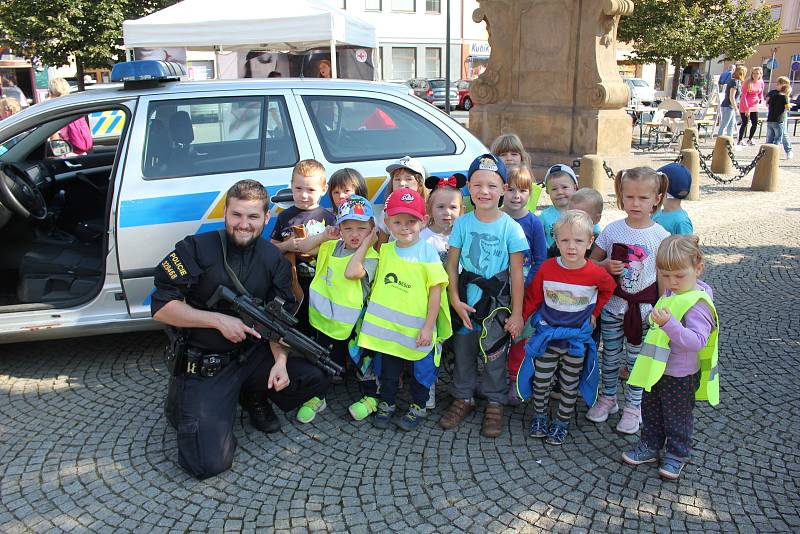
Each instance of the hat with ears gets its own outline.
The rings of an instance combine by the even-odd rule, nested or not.
[[[432,191],[439,187],[448,186],[457,189],[463,188],[467,182],[467,177],[462,173],[455,173],[446,178],[438,176],[429,176],[425,181],[425,187]]]

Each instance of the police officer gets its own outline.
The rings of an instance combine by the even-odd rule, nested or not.
[[[280,425],[270,405],[270,400],[286,411],[294,409],[310,398],[323,395],[329,379],[321,370],[301,358],[288,358],[287,348],[276,341],[258,342],[259,333],[245,324],[231,310],[207,308],[206,303],[220,284],[239,293],[225,265],[225,260],[239,282],[253,297],[268,302],[277,297],[293,304],[290,265],[274,245],[260,237],[269,218],[267,191],[258,181],[242,180],[228,189],[224,213],[226,253],[222,246],[223,233],[211,232],[185,237],[155,269],[155,287],[151,307],[154,320],[182,329],[187,339],[186,361],[171,384],[172,403],[168,398],[167,417],[176,428],[180,465],[196,477],[205,478],[226,471],[232,464],[236,441],[232,433],[237,401],[249,412],[251,425],[263,432],[277,431]]]

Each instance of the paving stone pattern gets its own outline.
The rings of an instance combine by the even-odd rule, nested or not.
[[[301,426],[287,413],[282,434],[266,436],[236,422],[238,449],[231,471],[203,482],[187,476],[176,464],[175,432],[167,426],[161,411],[166,381],[161,334],[155,332],[1,346],[0,365],[0,532],[240,531],[323,532],[491,532],[581,531],[799,532],[800,349],[800,173],[785,165],[781,193],[751,193],[741,184],[726,188],[703,182],[703,200],[688,206],[708,257],[706,280],[713,286],[723,326],[720,355],[722,387],[720,406],[696,408],[695,456],[679,483],[661,481],[653,465],[632,468],[619,463],[620,452],[636,442],[613,431],[619,416],[597,426],[584,419],[584,405],[564,447],[553,447],[526,436],[532,413],[530,406],[520,406],[507,415],[503,436],[494,440],[480,437],[480,414],[472,415],[459,431],[442,431],[435,423],[449,402],[446,376],[439,385],[439,405],[417,433],[379,430],[350,420],[345,407],[358,396],[353,382],[333,388],[328,408],[313,425]],[[621,216],[610,206],[604,223]]]

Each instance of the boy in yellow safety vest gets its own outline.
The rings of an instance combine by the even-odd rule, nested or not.
[[[661,448],[665,448],[666,452],[661,459],[659,475],[670,480],[677,479],[690,456],[693,425],[692,412],[695,400],[707,400],[712,406],[719,402],[719,378],[717,368],[718,344],[718,317],[712,300],[713,295],[710,287],[698,279],[704,268],[697,236],[673,235],[663,240],[659,247],[656,259],[659,280],[664,293],[650,314],[651,325],[628,380],[629,384],[644,388],[642,404],[643,425],[639,444],[633,450],[622,453],[622,460],[629,465],[656,462]]]

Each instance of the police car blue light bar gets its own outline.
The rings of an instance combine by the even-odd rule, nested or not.
[[[111,75],[111,81],[114,82],[163,81],[179,80],[181,76],[185,76],[186,72],[181,64],[173,62],[150,60],[141,60],[137,61],[123,62],[114,65]]]

